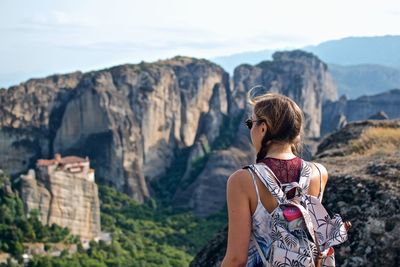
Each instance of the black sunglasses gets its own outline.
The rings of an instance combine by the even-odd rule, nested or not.
[[[263,120],[251,120],[250,118],[246,120],[245,123],[249,130],[250,129],[251,129],[253,125],[253,122],[258,122]]]

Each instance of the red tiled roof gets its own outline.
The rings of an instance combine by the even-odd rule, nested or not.
[[[66,164],[81,163],[86,162],[89,160],[80,157],[74,156],[66,156],[68,157],[63,157],[58,163],[56,159],[49,159],[51,160],[43,159],[39,159],[36,164],[39,166],[48,166],[53,165],[59,163],[64,165]]]
[[[36,164],[39,166],[48,166],[52,165],[56,163],[56,160],[54,159],[49,160],[45,159],[39,159]]]
[[[66,156],[68,157],[63,157],[60,162],[61,164],[65,164],[80,163],[86,162],[89,160],[80,157],[74,156]]]

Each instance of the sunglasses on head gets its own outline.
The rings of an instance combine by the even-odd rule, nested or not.
[[[245,123],[249,130],[250,129],[251,129],[253,125],[253,122],[258,122],[263,120],[253,120],[249,118],[249,119],[246,120]]]

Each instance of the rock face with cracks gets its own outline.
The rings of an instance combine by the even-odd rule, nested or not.
[[[98,189],[94,177],[94,170],[90,168],[88,159],[70,156],[62,158],[58,153],[55,159],[51,160],[38,160],[35,170],[31,169],[26,175],[21,175],[20,195],[24,203],[25,209],[28,214],[32,210],[37,210],[39,213],[39,218],[43,224],[48,225],[56,224],[70,229],[71,233],[75,235],[79,235],[82,240],[90,240],[99,236],[101,231],[100,220],[100,203],[98,195]]]
[[[93,72],[51,76],[43,79],[34,79],[6,90],[0,90],[0,141],[1,168],[13,175],[22,173],[33,167],[35,161],[40,158],[51,158],[55,154],[89,156],[99,181],[109,184],[141,201],[149,196],[147,181],[161,177],[172,161],[174,149],[192,146],[197,138],[204,134],[210,143],[219,135],[219,124],[223,114],[228,115],[230,92],[228,74],[220,67],[208,61],[184,57],[176,57],[169,60],[133,65],[124,65]],[[208,122],[208,127],[199,127],[202,122]]]

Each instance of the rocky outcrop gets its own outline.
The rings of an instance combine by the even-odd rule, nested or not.
[[[355,140],[359,140],[367,129],[374,128],[400,129],[400,120],[388,120],[384,121],[367,121],[347,124],[344,128],[324,139],[318,149],[318,153],[312,161],[321,163],[328,169],[329,178],[324,195],[323,203],[325,207],[334,213],[340,213],[345,220],[350,220],[353,226],[349,233],[349,240],[335,248],[336,266],[395,266],[400,260],[400,244],[398,239],[400,226],[398,211],[400,204],[400,188],[399,184],[400,166],[398,159],[400,155],[399,150],[389,151],[381,151],[377,154],[354,154],[349,144]],[[195,257],[190,267],[206,266],[219,266],[225,254],[227,239],[227,227],[215,236]]]
[[[381,111],[373,115],[368,118],[370,120],[384,120],[389,119],[388,115],[383,111]]]
[[[273,54],[273,61],[264,61],[254,66],[248,65],[241,65],[236,68],[234,74],[233,109],[238,110],[243,109],[246,104],[246,92],[252,87],[258,85],[264,86],[267,91],[278,92],[292,98],[301,107],[304,112],[305,118],[305,131],[307,137],[320,137],[320,127],[322,116],[322,106],[324,102],[328,100],[332,101],[337,100],[336,89],[331,76],[328,71],[327,65],[312,54],[298,50],[289,52],[277,52]]]
[[[172,159],[174,149],[192,146],[203,133],[211,144],[218,135],[222,114],[228,115],[230,93],[229,78],[222,68],[205,60],[182,57],[176,57],[170,60],[159,61],[151,64],[143,62],[137,65],[125,65],[103,70],[83,74],[79,73],[63,76],[54,76],[43,79],[38,79],[0,92],[0,132],[2,139],[0,146],[0,155],[6,159],[0,161],[0,168],[11,170],[16,174],[27,170],[40,157],[49,158],[56,152],[90,157],[100,181],[110,184],[141,201],[150,194],[146,182],[162,176]],[[206,122],[207,127],[199,127],[202,121]],[[17,103],[22,97],[23,101]]]
[[[400,89],[394,89],[386,92],[374,95],[363,96],[353,100],[350,100],[343,96],[337,101],[327,101],[323,107],[323,117],[321,127],[321,135],[325,135],[331,132],[339,129],[344,126],[343,121],[349,122],[365,120],[378,113],[379,112],[384,112],[389,119],[395,119],[400,117],[400,111],[397,104],[400,103]]]
[[[365,121],[358,121],[347,125],[338,131],[327,136],[322,140],[317,150],[317,154],[318,158],[337,156],[344,156],[350,153],[352,148],[349,144],[350,141],[359,139],[366,129],[373,127],[388,128],[392,128],[396,129],[400,128],[400,120],[367,120]]]
[[[100,206],[97,186],[94,180],[94,171],[89,168],[89,160],[77,157],[57,157],[53,160],[39,160],[37,166],[36,170],[31,169],[26,175],[21,175],[21,197],[24,203],[27,215],[33,209],[39,210],[39,218],[43,224],[50,225],[54,223],[63,227],[69,228],[72,234],[79,235],[81,239],[88,240],[93,239],[100,235]]]
[[[400,244],[397,238],[400,233],[400,227],[398,211],[400,204],[400,186],[399,182],[400,166],[398,159],[400,155],[398,150],[379,149],[376,153],[367,153],[359,155],[353,151],[352,140],[362,140],[364,134],[370,129],[391,130],[391,139],[399,143],[400,129],[400,120],[369,120],[351,123],[339,131],[327,137],[319,146],[316,160],[325,165],[330,174],[330,178],[325,195],[325,203],[329,209],[339,212],[346,218],[352,221],[353,227],[350,232],[349,241],[337,249],[337,262],[345,266],[396,266],[400,259]],[[377,144],[381,148],[386,144]],[[385,143],[392,142],[386,138]]]

